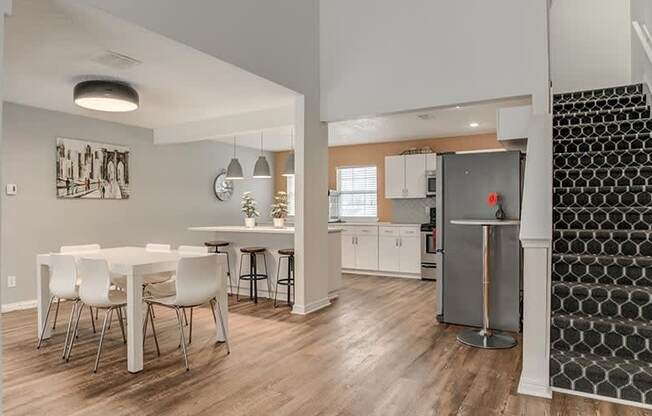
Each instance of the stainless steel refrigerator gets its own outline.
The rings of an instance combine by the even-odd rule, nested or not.
[[[522,179],[522,165],[520,151],[461,154],[445,154],[437,157],[437,192],[436,201],[437,213],[436,236],[438,271],[436,305],[437,319],[441,322],[472,326],[482,326],[482,226],[455,225],[449,222],[455,219],[479,219],[494,218],[495,209],[487,206],[486,199],[488,192],[496,192],[500,194],[506,219],[520,219]],[[492,281],[490,288],[490,327],[499,330],[520,331],[521,251],[519,239],[519,227],[510,227],[494,227],[490,266]]]

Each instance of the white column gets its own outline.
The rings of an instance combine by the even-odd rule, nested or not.
[[[296,134],[295,167],[296,176],[295,181],[296,203],[295,228],[295,241],[296,261],[295,266],[296,278],[295,283],[296,295],[293,313],[306,314],[330,305],[328,293],[328,142],[326,126],[319,119],[319,97],[314,97],[314,103],[309,102],[302,96],[298,96],[295,101],[295,124]]]
[[[550,280],[551,266],[551,247],[550,240],[525,240],[522,242],[524,249],[523,312],[522,370],[517,393],[547,398],[552,398],[549,375],[550,355],[550,298],[551,284]]]

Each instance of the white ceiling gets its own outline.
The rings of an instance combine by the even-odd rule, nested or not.
[[[115,18],[101,11],[80,6],[66,0],[14,0],[12,16],[7,19],[6,30],[4,85],[6,99],[12,102],[148,128],[152,128],[290,105],[295,96],[292,91],[196,50]],[[138,91],[141,98],[141,108],[131,113],[111,114],[82,109],[72,104],[73,85],[81,80],[98,77],[121,80],[131,83]],[[141,62],[127,68],[122,68],[106,63],[108,51],[116,52]]]

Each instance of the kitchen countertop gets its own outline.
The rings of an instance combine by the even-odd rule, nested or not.
[[[330,223],[338,226],[385,226],[390,227],[394,226],[398,227],[409,226],[420,227],[422,224],[410,223],[403,223],[381,222],[341,222],[337,223]]]
[[[258,225],[253,228],[249,228],[244,226],[216,226],[194,227],[189,227],[188,230],[191,231],[218,232],[252,233],[275,234],[294,234],[295,228],[290,226],[281,228],[277,228],[270,225]],[[328,232],[331,233],[341,232],[342,228],[338,226],[328,226]]]

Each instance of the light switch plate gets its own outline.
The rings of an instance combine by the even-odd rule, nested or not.
[[[7,184],[6,187],[6,194],[10,196],[18,195],[17,194],[17,185],[15,184]]]
[[[8,276],[7,282],[7,286],[10,288],[12,288],[16,287],[16,276]]]

